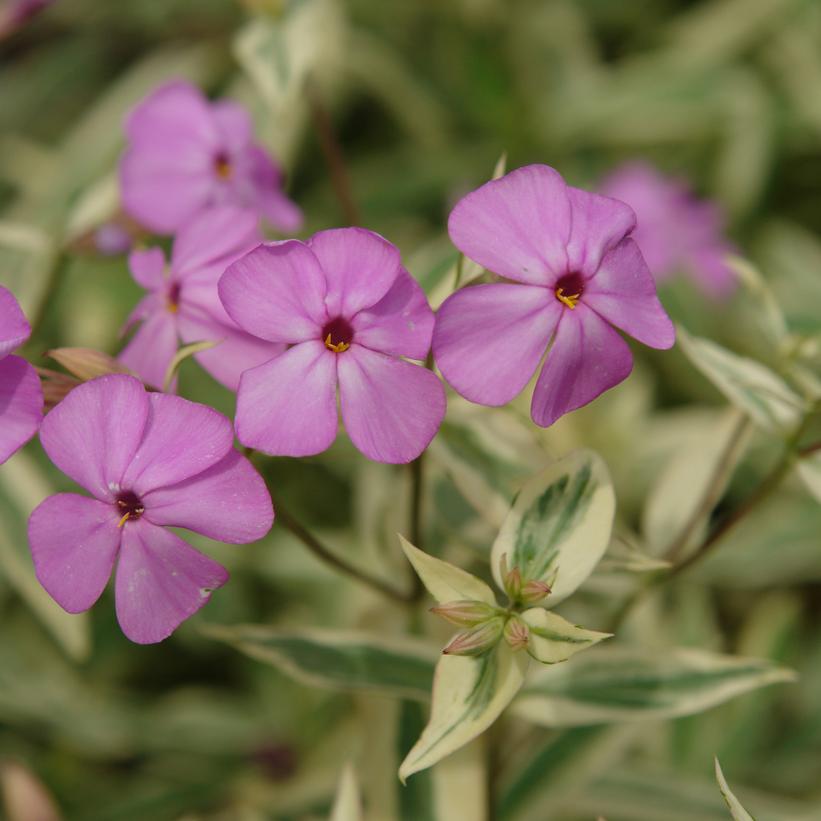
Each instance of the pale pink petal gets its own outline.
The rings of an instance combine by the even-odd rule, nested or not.
[[[390,463],[407,463],[418,457],[434,437],[444,417],[446,404],[444,388],[435,374],[425,368],[354,344],[349,350],[339,355],[338,368],[341,411],[346,431],[356,447],[370,459]]]
[[[237,396],[236,429],[238,438],[242,444],[272,455],[305,456],[317,454],[327,449],[335,439],[338,427],[336,400],[336,354],[332,353],[319,340],[299,344],[267,363],[244,373],[241,378]]]
[[[571,231],[571,211],[565,183],[556,170],[544,165],[530,165],[511,172],[499,179],[486,183],[460,200],[451,212],[448,222],[448,231],[453,242],[466,256],[498,275],[525,283],[548,284],[567,271],[566,245]]]
[[[604,256],[636,227],[636,215],[629,206],[621,201],[568,186],[567,191],[571,206],[572,225],[567,249],[568,261],[568,271],[582,274],[585,279],[595,275]]]
[[[72,390],[44,419],[40,432],[40,440],[47,454],[57,467],[100,500],[113,500],[120,487],[122,476],[132,460],[142,439],[149,412],[148,396],[139,380],[128,375],[112,374],[89,381]]]
[[[0,285],[0,358],[6,356],[26,341],[30,335],[31,329],[13,294],[5,288]]]
[[[77,613],[89,609],[97,600],[106,586],[114,565],[122,534],[114,505],[70,493],[62,493],[46,498],[31,514],[28,524],[28,536],[37,579],[53,599],[68,612]]]
[[[375,305],[388,291],[401,272],[400,254],[395,246],[376,233],[365,229],[351,227],[322,231],[314,234],[308,243],[319,261],[328,283],[326,301],[328,316],[332,319],[340,316],[350,319],[358,311]]]
[[[119,361],[140,377],[146,385],[158,389],[163,389],[166,372],[178,348],[178,340],[176,322],[173,315],[163,307],[157,312],[147,318],[118,357]]]
[[[252,139],[253,133],[253,124],[249,113],[243,106],[231,99],[222,99],[211,103],[210,108],[211,114],[221,139],[220,141],[227,149],[231,153],[237,152],[248,146]]]
[[[133,641],[140,644],[156,643],[166,638],[184,621],[209,601],[211,592],[220,587],[228,580],[228,572],[220,565],[197,551],[176,535],[141,518],[125,523],[115,582],[115,593],[117,617],[124,634]]]
[[[137,304],[127,318],[120,330],[120,338],[126,336],[133,326],[145,320],[157,312],[166,310],[166,302],[165,295],[157,292],[152,292],[145,295]]]
[[[731,246],[719,244],[713,245],[706,244],[691,252],[685,264],[694,280],[706,295],[717,300],[726,300],[738,286],[738,280],[732,270],[727,263],[727,257],[735,251]]]
[[[597,274],[586,283],[582,299],[591,308],[609,322],[650,347],[665,349],[672,347],[675,341],[675,331],[674,326],[657,297],[655,283],[636,243],[628,236],[604,257]]]
[[[319,338],[322,329],[328,318],[325,307],[326,281],[316,257],[307,245],[296,240],[260,245],[233,263],[219,281],[219,296],[228,314],[239,327],[254,335],[273,342],[297,342]]]
[[[302,226],[303,218],[302,211],[282,192],[283,176],[281,171],[267,152],[261,146],[253,145],[238,159],[238,173],[244,176],[242,197],[251,205],[277,230],[286,234],[298,231]]]
[[[285,234],[289,234],[299,231],[302,227],[304,219],[302,210],[278,188],[263,187],[258,190],[256,206],[263,217],[278,231]]]
[[[561,319],[552,345],[534,391],[530,413],[535,423],[544,427],[552,425],[561,416],[590,402],[602,393],[623,381],[631,373],[633,359],[629,348],[620,335],[595,313],[580,303],[573,309],[563,309]]]
[[[149,412],[142,440],[122,478],[122,489],[132,491],[140,497],[151,490],[180,482],[207,469],[220,461],[233,445],[233,432],[230,422],[226,417],[209,407],[167,394],[153,393],[148,395]]]
[[[430,348],[434,324],[434,316],[423,290],[408,272],[402,267],[400,274],[390,289],[377,304],[360,312],[353,318],[352,325],[357,343],[388,354],[404,356],[419,360],[424,360]]]
[[[241,374],[245,371],[267,362],[284,351],[286,347],[283,343],[273,343],[248,334],[237,327],[223,311],[224,320],[220,321],[195,305],[181,306],[177,321],[181,339],[186,344],[207,340],[220,340],[216,347],[194,355],[199,364],[229,390],[236,391]]]
[[[224,260],[223,269],[217,272],[213,281],[214,287],[219,277],[232,260],[261,242],[258,226],[258,218],[254,212],[228,205],[211,207],[188,222],[176,235],[172,253],[172,266],[175,276],[184,282],[188,276],[209,263]]]
[[[4,462],[35,435],[43,417],[43,395],[39,378],[35,370],[28,362],[17,356],[8,356],[0,360],[0,465]]]
[[[141,498],[147,510],[143,516],[154,524],[182,527],[221,541],[231,543],[246,543],[260,539],[271,529],[274,515],[270,496],[264,481],[248,460],[232,449],[220,462],[203,472],[180,483],[150,491]]]
[[[147,290],[152,291],[159,289],[164,284],[166,263],[164,251],[158,247],[139,250],[135,250],[130,253],[128,260],[129,267],[133,278],[140,286]]]
[[[561,305],[549,289],[535,286],[508,284],[485,284],[462,289],[447,299],[438,311],[433,338],[434,359],[445,379],[456,391],[472,401],[487,405],[503,405],[519,394],[531,378],[543,355],[561,314]]]

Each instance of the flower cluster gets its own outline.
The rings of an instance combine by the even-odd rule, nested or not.
[[[187,82],[163,85],[135,108],[126,122],[128,146],[119,169],[123,204],[130,215],[151,231],[174,234],[169,260],[159,246],[134,250],[128,259],[132,277],[146,292],[126,323],[138,329],[119,357],[130,373],[98,377],[72,390],[43,421],[39,439],[54,463],[94,497],[59,494],[44,501],[31,516],[29,534],[38,579],[68,612],[86,610],[99,598],[116,563],[115,604],[124,633],[136,642],[160,641],[202,606],[228,573],[165,528],[183,527],[226,542],[248,542],[264,536],[274,520],[269,491],[247,460],[234,451],[232,424],[217,412],[160,390],[177,390],[168,368],[180,343],[213,342],[195,355],[205,370],[237,395],[235,430],[241,444],[270,455],[301,457],[321,453],[336,440],[340,416],[350,441],[369,459],[402,464],[418,458],[437,433],[446,411],[446,391],[431,362],[456,391],[477,404],[504,405],[520,393],[542,365],[533,393],[531,418],[545,427],[627,378],[634,359],[619,330],[654,348],[670,348],[675,329],[656,296],[655,283],[635,239],[636,214],[622,201],[571,187],[548,165],[527,165],[464,196],[451,213],[447,230],[458,250],[490,272],[484,284],[472,284],[449,296],[435,316],[421,287],[403,265],[397,247],[373,231],[353,227],[320,231],[306,240],[263,241],[260,217],[287,233],[300,227],[301,213],[282,193],[280,171],[254,139],[248,113],[231,100],[212,103]],[[0,461],[33,435],[42,417],[42,396],[35,371],[21,359],[6,355],[26,339],[30,330],[11,294],[0,288]],[[513,610],[455,602],[441,613],[487,638],[535,646],[525,607],[541,601],[551,590],[517,587],[514,571],[505,582]],[[478,636],[468,632],[450,652],[470,652]]]

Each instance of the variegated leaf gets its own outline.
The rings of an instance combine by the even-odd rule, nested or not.
[[[774,683],[794,681],[794,673],[764,660],[737,657],[688,648],[654,652],[613,646],[602,648],[563,664],[537,670],[511,708],[520,717],[543,726],[581,726],[591,724],[632,720],[669,718],[699,713],[748,691]]]
[[[804,484],[815,499],[821,502],[821,451],[817,451],[801,459],[797,463],[797,471]]]
[[[491,588],[484,582],[467,572],[449,563],[429,555],[415,547],[403,537],[399,535],[402,548],[417,574],[431,595],[440,603],[468,600],[477,600],[492,605],[496,605],[496,598]]]
[[[492,570],[498,585],[502,589],[501,560],[505,555],[508,568],[519,567],[523,580],[541,580],[550,583],[553,591],[548,600],[550,606],[557,604],[577,589],[590,574],[607,548],[610,538],[615,507],[615,497],[607,469],[601,458],[592,451],[578,450],[557,461],[540,474],[527,482],[516,499],[493,545],[491,559]]]
[[[545,664],[552,664],[565,661],[577,653],[611,636],[611,634],[588,630],[572,624],[560,616],[537,606],[522,613],[520,618],[528,625],[530,633],[527,650],[532,657]]]
[[[437,665],[434,678],[431,713],[427,726],[400,766],[399,777],[403,782],[412,774],[429,767],[475,738],[491,725],[512,700],[521,687],[529,658],[526,654],[513,651],[502,641],[495,649],[477,657],[443,655]]]
[[[347,762],[341,774],[331,814],[330,821],[363,821],[362,802],[358,782],[352,765]]]
[[[778,431],[790,428],[796,424],[804,408],[804,402],[778,375],[761,363],[734,353],[709,340],[691,336],[679,327],[677,337],[681,348],[696,368],[737,407],[747,413],[754,422],[765,430]]]
[[[715,773],[719,786],[721,792],[730,810],[733,821],[754,821],[753,817],[747,812],[733,793],[730,788],[725,778],[718,759],[719,758],[715,758]]]

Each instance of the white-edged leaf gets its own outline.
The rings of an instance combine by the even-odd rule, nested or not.
[[[642,529],[649,550],[655,555],[677,560],[702,536],[710,516],[723,495],[735,468],[744,452],[752,431],[747,416],[732,407],[725,415],[706,427],[697,438],[688,439],[667,461],[664,469],[651,487],[643,512]]]
[[[807,488],[814,498],[821,502],[821,451],[817,451],[800,459],[796,465],[798,474]]]
[[[353,631],[311,630],[282,630],[262,625],[219,626],[209,625],[202,628],[205,635],[225,642],[252,657],[269,664],[297,680],[313,686],[345,690],[373,690],[407,698],[425,700],[429,698],[438,650],[426,642],[405,637],[388,637]]]
[[[733,821],[754,821],[753,817],[747,812],[733,793],[730,788],[725,778],[718,759],[716,756],[715,761],[715,773],[718,784],[723,797],[729,808]]]
[[[509,568],[518,567],[524,580],[541,580],[550,583],[553,591],[548,600],[549,606],[557,604],[577,589],[590,574],[607,548],[610,538],[615,507],[615,497],[607,469],[602,459],[591,450],[577,450],[557,461],[540,474],[527,482],[517,497],[493,545],[491,557],[492,572],[501,590],[502,586],[500,563],[504,555]]]
[[[677,337],[680,346],[695,367],[737,407],[749,415],[756,424],[768,431],[779,431],[795,425],[804,409],[804,402],[777,374],[759,362],[736,354],[709,340],[692,336],[679,326]]]
[[[475,738],[491,725],[512,700],[521,687],[529,658],[525,653],[512,651],[504,642],[500,642],[494,649],[478,657],[442,655],[436,667],[434,678],[430,719],[419,739],[399,767],[399,777],[403,782],[412,774],[429,767]]]
[[[353,766],[348,762],[343,769],[339,782],[331,814],[330,821],[363,821],[362,803],[359,786]]]
[[[454,601],[465,600],[477,600],[492,605],[496,605],[496,599],[492,590],[486,583],[467,572],[449,563],[425,553],[414,546],[399,533],[400,543],[405,554],[428,591],[438,602],[443,604]]]
[[[633,534],[628,535],[620,534],[613,538],[604,557],[600,562],[597,568],[597,572],[608,573],[618,572],[645,573],[666,569],[671,566],[669,562],[650,555],[644,548],[637,543]]]
[[[581,655],[565,664],[537,669],[511,707],[517,716],[543,726],[581,726],[591,724],[632,720],[672,718],[701,712],[744,693],[773,683],[794,681],[795,673],[765,660],[744,658],[685,648],[660,651],[613,646],[600,648],[596,652]]]
[[[527,652],[538,661],[548,665],[565,661],[577,653],[611,636],[612,634],[593,631],[574,625],[558,615],[538,606],[525,611],[520,617],[528,626],[530,631]]]
[[[184,361],[197,354],[210,349],[218,345],[223,340],[207,340],[205,341],[199,341],[188,344],[182,347],[178,350],[169,364],[164,377],[163,391],[167,393],[176,378],[179,369]]]
[[[776,299],[772,290],[760,271],[747,259],[734,255],[729,255],[726,262],[742,284],[745,290],[755,302],[759,310],[757,317],[757,324],[773,344],[780,345],[788,335],[788,327],[781,307]]]

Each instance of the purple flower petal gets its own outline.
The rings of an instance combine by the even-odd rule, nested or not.
[[[350,319],[360,310],[373,306],[382,299],[394,283],[401,270],[400,254],[395,246],[376,233],[365,229],[351,227],[321,231],[311,237],[308,244],[318,259],[328,283],[326,302],[328,316],[332,319],[340,316]]]
[[[573,310],[564,309],[550,350],[534,391],[530,413],[535,423],[545,427],[552,425],[561,416],[590,402],[602,393],[618,384],[628,376],[632,368],[632,355],[629,348],[619,334],[594,312],[581,303]]]
[[[257,193],[257,207],[261,214],[271,225],[282,233],[289,234],[300,230],[303,223],[303,214],[301,209],[283,193],[277,188],[259,186]]]
[[[446,381],[459,393],[472,401],[487,405],[503,405],[520,393],[533,375],[559,319],[562,307],[550,289],[534,286],[507,284],[488,284],[468,287],[450,296],[439,309],[433,339],[434,358]]]
[[[338,366],[341,410],[346,430],[354,445],[371,460],[391,463],[407,463],[418,457],[434,437],[444,417],[446,404],[444,388],[435,374],[425,368],[354,344],[349,350],[339,355]]]
[[[39,378],[35,370],[28,362],[17,356],[8,356],[0,360],[0,464],[2,464],[35,435],[43,417],[43,395]]]
[[[145,384],[157,389],[163,389],[166,372],[178,348],[178,340],[176,322],[172,314],[163,307],[156,313],[150,315],[137,331],[125,349],[119,354],[118,359],[142,379]]]
[[[332,353],[319,340],[299,344],[267,363],[244,373],[241,378],[237,397],[236,430],[240,443],[272,455],[305,456],[317,454],[327,449],[335,439],[338,427],[336,400],[336,354]]]
[[[263,480],[248,460],[232,449],[221,461],[207,470],[178,484],[153,490],[141,497],[146,507],[145,518],[155,524],[182,527],[221,541],[231,543],[245,543],[257,540],[267,534],[273,523],[273,509],[269,493]]]
[[[63,493],[47,497],[31,514],[28,525],[28,535],[37,578],[52,598],[69,613],[78,613],[89,609],[99,598],[111,575],[123,531],[119,527],[116,512],[111,504],[70,493]]]
[[[661,349],[671,348],[675,341],[675,328],[658,299],[654,281],[635,241],[628,237],[611,250],[604,258],[597,274],[585,284],[583,302],[606,320],[648,346]]]
[[[224,99],[213,102],[210,106],[211,113],[214,119],[221,138],[221,143],[232,153],[240,151],[251,143],[253,135],[253,123],[247,110],[235,101],[228,99]]]
[[[206,210],[187,223],[176,235],[172,253],[172,268],[176,276],[185,281],[187,274],[199,271],[208,264],[224,260],[222,270],[218,271],[213,281],[213,286],[230,262],[241,254],[251,249],[261,241],[256,213],[232,206],[216,206]]]
[[[367,309],[359,312],[353,319],[352,324],[357,344],[385,353],[424,361],[430,348],[435,318],[423,289],[403,267],[392,287],[379,302]]]
[[[205,470],[219,462],[233,446],[233,432],[229,420],[209,407],[174,396],[155,393],[148,395],[149,411],[142,440],[122,477],[121,488],[132,491],[141,497],[150,490],[180,482]]]
[[[142,644],[156,643],[166,638],[184,621],[209,601],[211,591],[222,586],[228,579],[228,572],[220,565],[197,551],[173,533],[142,519],[127,522],[123,528],[122,545],[116,573],[115,587],[116,609],[118,620],[125,635],[134,642]]]
[[[140,250],[135,250],[130,253],[128,263],[133,279],[146,290],[152,291],[161,287],[164,281],[166,264],[165,255],[162,249],[157,247]]]
[[[499,179],[488,182],[459,201],[449,216],[448,228],[452,241],[466,256],[493,272],[507,278],[526,283],[547,285],[567,271],[566,247],[571,228],[571,209],[566,186],[559,173],[546,165],[531,165],[516,170]]]
[[[720,243],[706,244],[692,251],[687,264],[692,276],[705,294],[714,299],[725,300],[731,295],[738,285],[738,281],[734,273],[727,263],[727,256],[733,253],[733,248],[727,243]]]
[[[567,248],[569,271],[581,273],[586,279],[596,274],[603,257],[611,250],[629,233],[635,228],[636,220],[635,214],[629,206],[618,200],[585,191],[568,186],[567,190],[572,212],[572,227]]]
[[[30,335],[31,329],[13,294],[5,288],[0,285],[0,359],[10,353],[26,341]]]
[[[259,246],[232,263],[219,282],[219,296],[228,314],[239,327],[256,336],[274,342],[298,342],[319,338],[323,326],[328,319],[324,301],[327,287],[324,275],[314,254],[308,246],[296,239]]]
[[[39,437],[45,451],[58,468],[100,500],[112,500],[126,469],[131,462],[142,439],[149,413],[149,401],[142,384],[132,376],[115,374],[97,378],[75,388],[43,420]]]
[[[181,339],[186,344],[206,340],[220,340],[218,346],[194,355],[199,364],[218,381],[230,390],[236,392],[242,372],[265,363],[284,352],[286,346],[281,343],[271,343],[240,330],[223,311],[224,322],[218,320],[196,306],[188,305],[180,309],[177,321]]]

